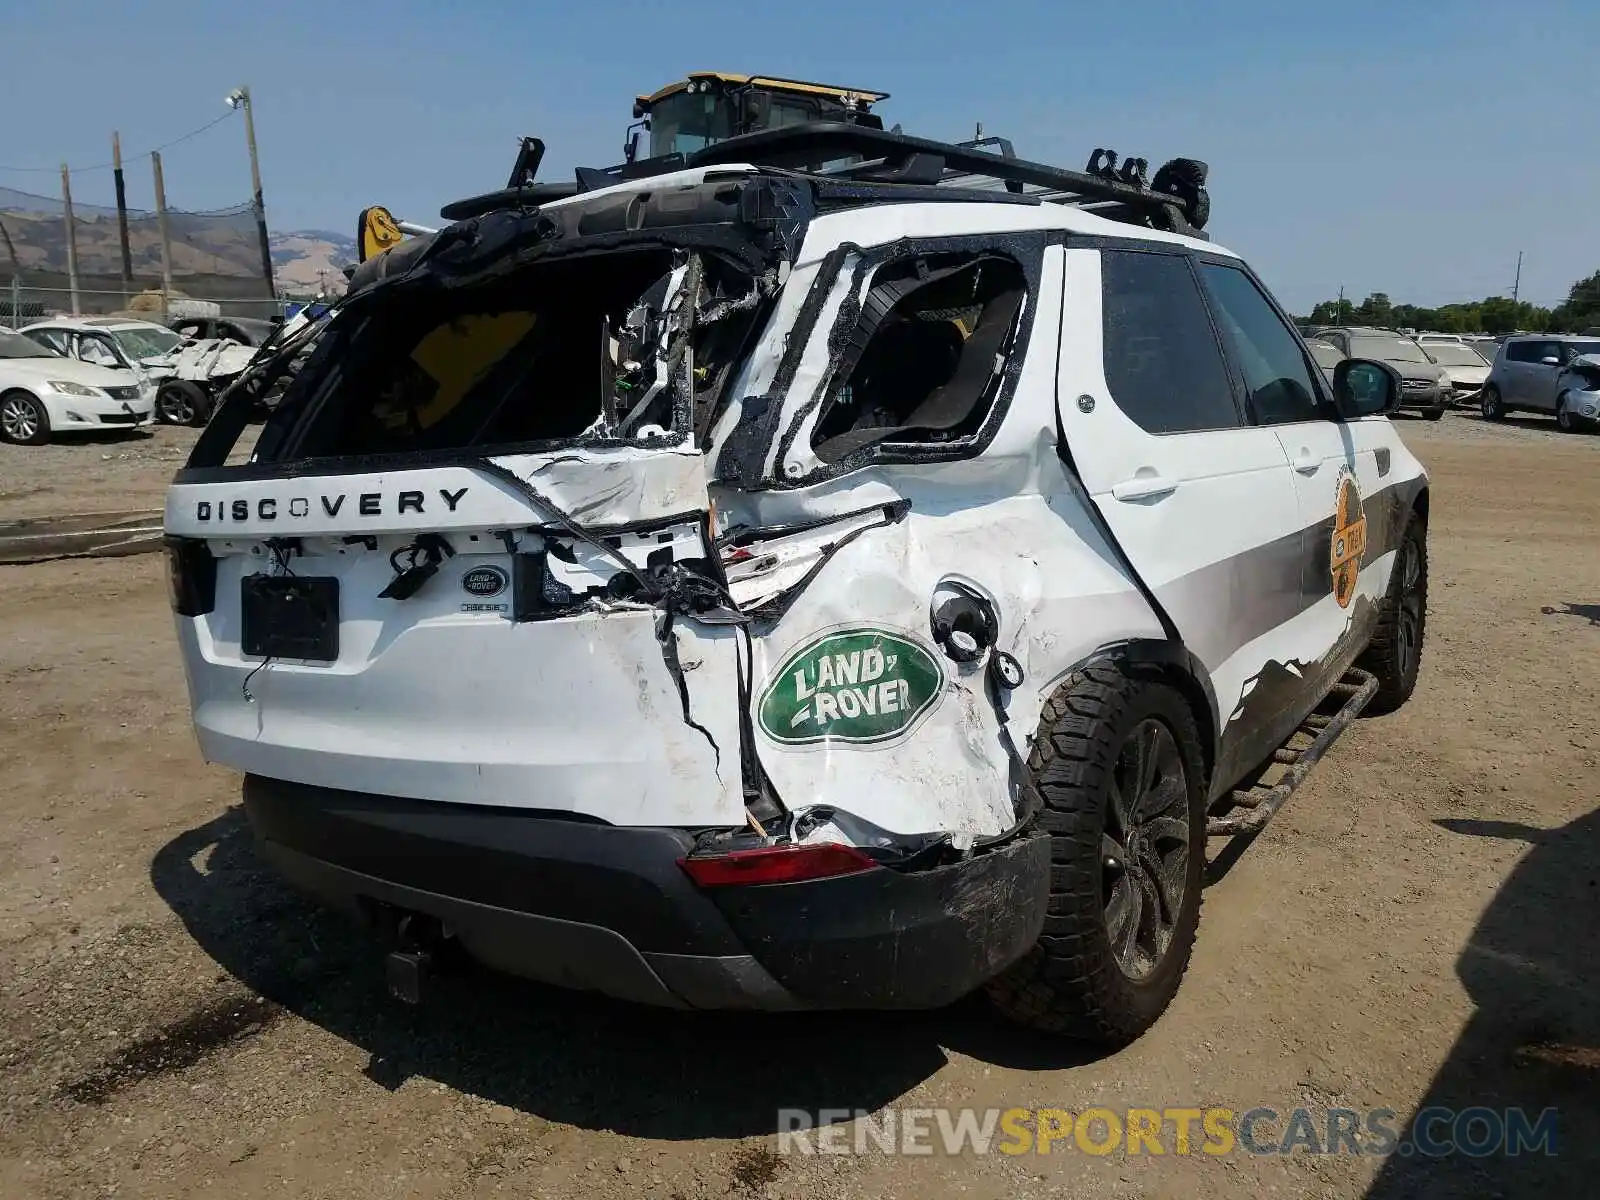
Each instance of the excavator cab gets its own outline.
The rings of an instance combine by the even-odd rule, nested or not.
[[[714,72],[695,72],[653,93],[637,97],[633,111],[636,124],[630,127],[623,154],[629,164],[641,158],[640,150],[647,145],[647,158],[687,155],[740,135],[806,123],[848,123],[883,129],[882,119],[870,112],[873,105],[888,98],[887,93],[772,77]]]

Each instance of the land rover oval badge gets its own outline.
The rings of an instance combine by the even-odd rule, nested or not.
[[[800,746],[824,742],[863,745],[883,742],[905,735],[936,706],[946,682],[941,662],[931,651],[902,635],[870,626],[829,631],[804,643],[784,660],[768,681],[758,708],[759,725],[765,735],[781,745]]]
[[[504,591],[509,582],[509,577],[506,571],[497,566],[485,565],[470,569],[462,576],[462,587],[467,593],[480,598],[488,598],[496,596]]]

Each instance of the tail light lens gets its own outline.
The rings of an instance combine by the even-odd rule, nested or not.
[[[702,888],[797,882],[840,876],[877,868],[877,862],[857,848],[831,843],[790,845],[737,850],[724,854],[680,858],[679,864],[695,883]]]
[[[168,570],[169,598],[173,611],[179,615],[190,617],[208,614],[214,610],[217,573],[217,560],[203,540],[168,535],[165,540]]]

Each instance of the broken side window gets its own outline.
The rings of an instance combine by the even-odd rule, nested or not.
[[[948,444],[970,438],[980,430],[998,395],[1008,353],[1027,298],[1027,281],[1019,262],[995,253],[950,253],[895,260],[879,268],[861,306],[861,315],[843,354],[836,383],[825,398],[811,440],[818,459],[830,464],[868,447],[885,443]]]
[[[653,245],[551,259],[471,287],[394,287],[329,326],[330,350],[293,381],[278,411],[285,414],[276,438],[262,438],[279,459],[492,449],[555,442],[685,438],[696,418],[712,405],[763,297],[756,281],[715,257]]]

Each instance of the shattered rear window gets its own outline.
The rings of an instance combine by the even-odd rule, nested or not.
[[[994,253],[955,253],[912,257],[886,265],[874,277],[842,363],[842,381],[823,405],[811,441],[820,460],[833,463],[855,452],[886,442],[940,444],[969,439],[981,426],[993,404],[1006,363],[1006,356],[1027,299],[1027,282],[1019,262]]]
[[[712,404],[757,307],[754,280],[715,257],[654,245],[552,259],[471,287],[395,288],[329,327],[336,341],[314,372],[301,374],[285,404],[297,420],[281,457],[330,457],[495,448],[551,442],[682,439],[695,429],[697,408]]]

